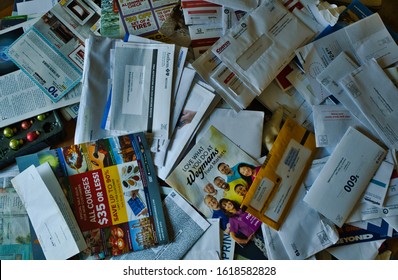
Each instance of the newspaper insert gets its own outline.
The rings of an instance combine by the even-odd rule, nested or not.
[[[52,101],[57,102],[67,93],[81,82],[84,56],[84,40],[91,34],[99,35],[98,30],[98,24],[100,17],[98,6],[89,0],[62,0],[43,16],[27,31],[12,44],[8,50],[8,54],[15,64],[23,70],[35,83]]]
[[[69,105],[78,102],[80,98],[81,85],[76,87],[62,98],[59,102],[53,102],[43,94],[40,88],[21,70],[5,55],[0,59],[1,63],[0,76],[0,128],[34,116],[43,113]],[[0,40],[4,51],[31,26],[32,20],[25,23],[8,28],[0,31]]]

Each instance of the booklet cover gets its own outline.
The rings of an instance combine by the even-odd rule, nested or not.
[[[211,218],[220,218],[220,227],[232,237],[240,247],[240,255],[250,259],[263,259],[267,256],[263,253],[264,245],[260,227],[261,221],[248,213],[242,211],[240,207],[243,197],[249,188],[256,169],[260,164],[243,151],[234,143],[212,125],[196,143],[166,179],[167,183],[182,195],[206,217]],[[249,175],[250,170],[254,173]]]
[[[106,138],[91,142],[41,152],[17,158],[17,164],[21,171],[33,164],[37,166],[45,162],[49,162],[61,185],[88,245],[88,249],[81,253],[81,258],[104,258],[129,252],[141,250],[168,242],[168,237],[164,215],[161,205],[159,186],[148,146],[144,134],[140,132],[116,137]]]

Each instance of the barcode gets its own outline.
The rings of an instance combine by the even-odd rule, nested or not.
[[[327,235],[325,231],[320,231],[322,232],[317,233],[317,235],[322,246],[324,246],[330,243],[331,243],[331,242]]]
[[[50,65],[45,61],[43,61],[43,63],[58,79],[60,76],[52,66]]]
[[[351,81],[347,84],[346,85],[346,86],[348,90],[352,95],[355,98],[359,96],[360,94],[359,90],[355,84],[355,83]]]

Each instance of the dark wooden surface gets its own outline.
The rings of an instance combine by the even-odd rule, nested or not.
[[[7,16],[10,16],[12,12],[14,0],[0,0],[0,18]]]

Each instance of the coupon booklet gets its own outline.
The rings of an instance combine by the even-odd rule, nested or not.
[[[102,139],[93,142],[89,142],[41,152],[17,158],[17,163],[20,171],[48,162],[53,170],[70,205],[88,247],[79,256],[84,259],[91,258],[100,259],[157,246],[168,242],[168,235],[160,195],[160,190],[148,145],[143,132]]]

